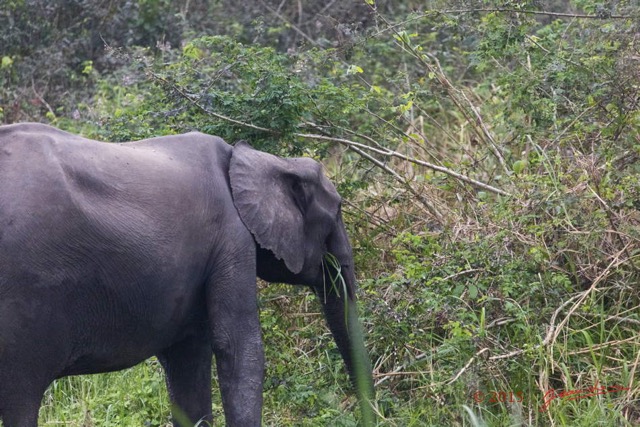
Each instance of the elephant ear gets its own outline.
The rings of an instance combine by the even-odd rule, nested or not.
[[[294,160],[305,160],[303,159],[283,159],[270,154],[255,150],[246,141],[240,141],[234,147],[230,165],[230,181],[234,203],[242,221],[253,235],[256,241],[262,248],[270,250],[279,259],[283,260],[289,270],[295,274],[301,273],[305,260],[304,219],[302,211],[304,202],[303,185],[297,173]]]

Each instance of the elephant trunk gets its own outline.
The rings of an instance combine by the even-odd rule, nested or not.
[[[317,290],[329,328],[333,335],[357,393],[361,409],[363,425],[374,425],[374,416],[370,404],[374,396],[374,391],[371,366],[367,351],[365,347],[364,338],[358,315],[355,291],[356,286],[351,249],[344,226],[340,223],[328,242],[328,254],[325,258],[325,282],[321,288]]]

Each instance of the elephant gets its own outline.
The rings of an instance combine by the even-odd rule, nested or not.
[[[163,369],[174,413],[173,424],[212,422],[211,367],[215,358],[226,424],[230,426],[257,426],[261,424],[264,355],[258,310],[257,276],[267,281],[308,286],[316,293],[327,323],[358,394],[361,410],[374,395],[371,367],[361,334],[354,333],[357,322],[356,291],[353,255],[341,213],[341,198],[317,162],[309,158],[283,158],[254,149],[242,140],[233,146],[218,137],[196,132],[118,143],[97,142],[40,123],[24,123],[0,126],[0,418],[6,427],[35,427],[43,394],[54,380],[61,377],[123,370],[156,355]]]

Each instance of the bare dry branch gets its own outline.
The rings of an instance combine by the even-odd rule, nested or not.
[[[446,14],[486,13],[490,13],[494,12],[503,13],[521,13],[525,14],[549,16],[560,18],[583,19],[628,19],[633,17],[630,15],[615,15],[606,13],[593,15],[545,11],[541,10],[528,10],[505,8],[479,8],[477,9],[466,9],[450,10],[436,11],[437,13]]]
[[[471,365],[479,356],[488,351],[489,351],[489,348],[484,348],[479,351],[472,357],[469,360],[462,369],[460,369],[456,375],[444,384],[449,385],[456,381]]]
[[[348,147],[348,148],[363,157],[395,178],[398,182],[402,184],[405,189],[413,194],[427,209],[431,214],[435,216],[438,221],[442,223],[444,217],[434,205],[420,194],[401,176],[394,170],[382,162],[376,159],[372,156],[358,148],[353,146]]]
[[[352,146],[377,153],[378,154],[390,157],[396,157],[428,168],[435,171],[444,173],[461,181],[490,192],[501,195],[510,197],[511,194],[501,189],[471,178],[443,166],[436,165],[417,159],[405,155],[396,151],[384,148],[383,149],[371,147],[370,146],[346,139],[315,134],[308,134],[296,133],[295,136],[337,142],[347,146]]]

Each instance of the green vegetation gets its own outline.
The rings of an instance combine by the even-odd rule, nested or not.
[[[120,141],[197,129],[282,155],[305,155],[321,159],[345,199],[343,210],[352,237],[360,282],[360,312],[374,369],[379,424],[392,426],[640,425],[640,48],[638,42],[640,7],[633,2],[491,0],[437,1],[352,0],[343,2],[201,1],[65,1],[54,7],[47,2],[11,0],[0,8],[0,122],[42,120],[98,139]],[[267,363],[264,425],[353,426],[361,419],[344,369],[312,294],[286,285],[262,286],[261,313]],[[152,360],[125,372],[58,380],[47,393],[39,421],[46,426],[168,425],[169,404],[160,367]],[[216,425],[224,425],[217,384],[213,384]],[[81,24],[69,25],[79,15]]]

